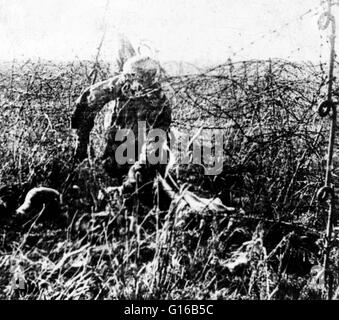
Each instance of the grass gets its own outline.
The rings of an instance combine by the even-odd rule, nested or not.
[[[126,207],[115,194],[100,196],[106,188],[115,184],[115,180],[108,177],[94,156],[77,165],[73,160],[75,137],[69,125],[74,102],[83,88],[91,82],[92,63],[84,61],[57,63],[43,61],[11,62],[0,67],[0,157],[2,161],[0,172],[0,198],[2,202],[0,232],[0,299],[315,299],[324,298],[325,290],[321,268],[327,207],[316,202],[316,192],[323,182],[325,153],[328,130],[326,121],[317,116],[316,106],[324,95],[326,80],[323,70],[316,66],[276,60],[226,64],[204,74],[169,78],[166,83],[173,107],[173,126],[183,131],[222,128],[224,135],[224,164],[222,173],[217,176],[205,176],[196,165],[181,166],[176,164],[172,174],[198,194],[220,198],[226,204],[236,207],[236,213],[215,215],[208,211],[198,212],[188,206],[173,202],[168,210],[163,211],[157,206],[149,208],[136,198],[132,209]],[[14,214],[30,187],[43,186],[53,187],[62,193],[64,201],[61,223],[32,220],[24,226]],[[101,153],[103,111],[98,118],[92,138],[96,152]],[[331,262],[334,284],[338,283],[336,249],[334,242]],[[109,78],[109,66],[101,63],[97,80]]]

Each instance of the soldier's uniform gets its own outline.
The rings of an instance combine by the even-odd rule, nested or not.
[[[89,141],[89,136],[94,124],[95,117],[105,104],[115,99],[115,101],[110,128],[106,134],[106,147],[103,154],[104,167],[112,177],[121,177],[129,171],[128,177],[124,184],[128,185],[133,182],[133,172],[139,172],[142,182],[146,183],[154,178],[157,170],[163,170],[164,165],[158,164],[150,164],[146,156],[146,161],[140,161],[145,159],[145,153],[151,154],[157,152],[167,154],[165,144],[163,150],[156,150],[155,141],[147,141],[145,146],[138,145],[145,142],[138,141],[138,125],[141,121],[145,124],[147,135],[151,129],[161,129],[168,134],[171,121],[171,109],[169,101],[163,91],[157,78],[159,71],[159,63],[147,57],[137,56],[127,61],[121,74],[87,88],[76,101],[76,108],[72,116],[72,128],[77,130],[78,142],[76,153],[77,159],[82,160],[87,157],[87,148]],[[116,133],[122,129],[131,129],[135,137],[135,164],[121,164],[117,162],[115,156],[117,148],[124,142],[115,140]],[[139,150],[143,150],[140,155]]]

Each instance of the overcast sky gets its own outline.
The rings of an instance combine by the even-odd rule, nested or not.
[[[135,44],[146,39],[157,49],[159,58],[165,60],[176,60],[180,59],[192,62],[203,61],[225,61],[232,53],[244,48],[233,59],[263,58],[274,57],[319,61],[320,45],[320,33],[317,26],[318,15],[314,15],[315,9],[301,19],[297,18],[310,9],[314,9],[320,4],[320,0],[121,0],[110,0],[106,11],[107,0],[0,0],[0,59],[39,57],[53,59],[93,58],[106,24],[107,30],[103,51],[103,57],[110,59],[114,56],[117,44],[117,35],[124,32]],[[324,40],[325,46],[323,50],[324,58],[328,48]],[[275,28],[280,32],[272,32]],[[321,32],[326,37],[327,32]]]

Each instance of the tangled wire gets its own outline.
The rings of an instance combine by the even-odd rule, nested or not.
[[[213,180],[215,191],[220,194],[225,189],[232,189],[233,199],[237,199],[248,214],[262,215],[277,219],[296,220],[306,213],[309,222],[314,223],[313,217],[318,217],[319,207],[315,197],[315,193],[323,178],[323,157],[325,153],[325,142],[329,132],[327,126],[318,116],[316,107],[326,94],[326,86],[327,79],[323,65],[315,65],[311,63],[295,63],[283,60],[253,60],[234,63],[229,62],[200,74],[168,78],[165,85],[169,88],[169,93],[173,98],[174,126],[180,131],[187,133],[206,131],[221,130],[224,136],[223,145],[223,157],[224,161],[222,173]],[[201,187],[206,186],[206,176],[199,181]]]

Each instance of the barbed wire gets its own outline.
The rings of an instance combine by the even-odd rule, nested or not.
[[[327,87],[328,87],[326,99],[318,106],[319,117],[330,117],[331,123],[330,134],[328,144],[326,170],[324,186],[320,188],[317,194],[319,202],[328,202],[328,215],[326,231],[326,236],[324,248],[324,259],[323,266],[325,273],[325,279],[327,286],[327,298],[331,301],[333,293],[333,281],[332,272],[329,267],[330,265],[330,256],[332,233],[334,222],[334,213],[336,201],[335,196],[335,192],[332,180],[332,165],[337,123],[337,105],[333,102],[332,95],[334,79],[333,73],[334,69],[335,51],[336,25],[335,17],[331,11],[333,0],[327,0],[327,8],[319,18],[318,23],[319,30],[325,30],[331,25],[330,44],[330,50]]]
[[[279,27],[272,29],[260,36],[258,40],[254,40],[250,42],[249,42],[247,46],[244,46],[237,50],[233,52],[230,56],[230,58],[234,58],[235,57],[240,53],[244,52],[247,48],[253,46],[263,40],[269,37],[270,36],[274,35],[276,36],[281,34],[282,32],[281,30],[286,28],[292,25],[292,24],[303,20],[312,13],[314,14],[310,16],[312,17],[319,14],[320,13],[319,9],[322,9],[322,4],[326,1],[322,0],[320,4],[312,8],[307,10],[298,16],[294,19],[288,22],[282,23]]]

